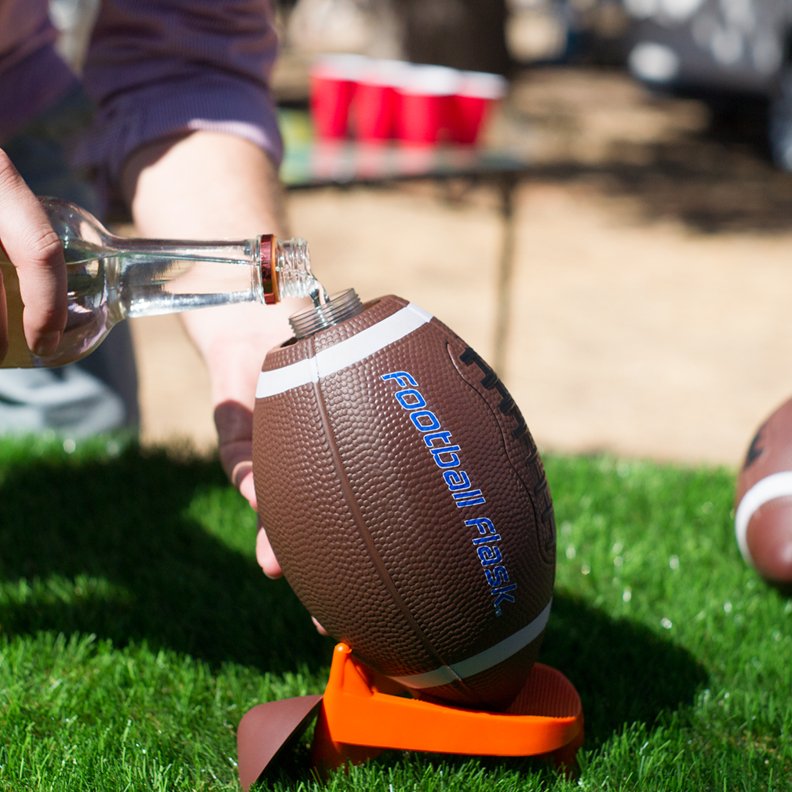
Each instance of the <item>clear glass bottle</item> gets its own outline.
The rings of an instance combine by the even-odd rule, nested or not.
[[[122,238],[109,233],[92,215],[76,205],[58,199],[42,198],[41,202],[63,244],[67,264],[68,316],[63,340],[54,354],[43,358],[32,353],[25,344],[22,321],[23,308],[16,271],[0,245],[0,269],[5,287],[8,316],[9,349],[0,367],[55,367],[79,360],[95,349],[119,321],[128,318],[174,313],[204,307],[246,302],[275,303],[284,297],[312,297],[315,305],[321,305],[325,292],[311,272],[307,243],[300,239],[278,241],[271,234],[239,241],[188,241]]]

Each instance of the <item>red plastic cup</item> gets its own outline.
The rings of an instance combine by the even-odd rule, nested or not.
[[[506,92],[507,80],[500,75],[481,72],[461,72],[459,79],[459,87],[451,102],[450,139],[455,143],[462,145],[475,145],[479,140],[482,131],[496,103],[502,99]]]
[[[398,89],[409,67],[407,63],[400,61],[381,60],[371,62],[368,69],[360,76],[355,96],[353,114],[356,137],[363,142],[380,142],[395,137],[397,120],[400,113],[401,98]]]
[[[327,56],[314,63],[310,72],[310,104],[312,120],[316,134],[321,140],[336,140],[346,137],[350,127],[350,112],[357,87],[357,81],[367,59],[353,55],[341,55],[337,56]]]
[[[452,97],[456,94],[458,85],[458,71],[444,67],[419,65],[411,67],[399,87],[400,102],[399,115],[397,122],[397,137],[403,143],[421,146],[434,146],[443,139],[449,126]]]

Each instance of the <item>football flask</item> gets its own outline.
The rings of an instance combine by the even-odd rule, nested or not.
[[[362,302],[351,288],[289,318],[295,337],[268,351],[257,383],[253,438],[253,465],[260,519],[290,585],[311,614],[337,640],[348,643],[358,659],[420,696],[474,706],[505,706],[517,694],[538,652],[551,607],[555,562],[555,535],[551,498],[540,456],[520,410],[492,369],[462,338],[420,306],[393,294]]]
[[[555,535],[550,495],[539,456],[521,414],[494,372],[451,330],[418,306],[392,294],[362,303],[351,288],[290,318],[294,338],[267,353],[258,383],[253,436],[254,473],[261,520],[289,583],[310,613],[337,641],[325,692],[259,704],[244,716],[237,731],[239,776],[244,791],[274,768],[298,735],[316,718],[309,763],[322,775],[347,762],[363,762],[385,749],[502,756],[543,756],[570,771],[583,738],[583,707],[574,686],[558,671],[535,661],[551,606],[555,560]]]

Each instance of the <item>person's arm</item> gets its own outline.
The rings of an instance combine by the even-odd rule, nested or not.
[[[171,0],[167,5],[155,0],[103,0],[83,72],[87,90],[98,106],[96,121],[81,150],[81,163],[94,168],[108,186],[121,184],[140,234],[173,238],[241,238],[284,230],[276,170],[282,147],[269,80],[277,48],[271,0]],[[185,317],[187,329],[208,366],[221,457],[226,473],[255,508],[251,458],[252,414],[257,376],[267,350],[287,335],[286,317],[295,307],[244,305],[200,311]],[[277,575],[281,571],[261,530],[257,554],[266,574]]]
[[[23,320],[25,338],[29,348],[39,355],[51,354],[60,342],[67,318],[66,283],[66,272],[62,245],[38,200],[25,183],[5,152],[0,148],[0,257],[3,249],[17,271],[20,294],[24,305]],[[0,361],[4,358],[8,347],[6,297],[0,270]]]
[[[262,233],[284,233],[282,196],[274,165],[260,148],[237,136],[211,132],[196,132],[175,140],[165,141],[142,148],[129,159],[123,175],[124,191],[132,209],[135,224],[142,234],[156,237],[207,238],[249,238]],[[276,306],[238,305],[187,312],[183,316],[188,331],[208,367],[221,460],[230,479],[255,508],[255,496],[252,474],[252,416],[257,378],[267,350],[290,336],[287,319],[300,305],[293,300]],[[281,571],[262,532],[256,545],[259,561],[267,575],[276,576]]]
[[[101,182],[115,187],[129,156],[141,147],[196,131],[223,131],[254,143],[278,163],[283,151],[269,79],[278,52],[272,0],[128,0],[102,0],[82,72],[85,86],[97,109],[94,123],[78,149],[77,162],[98,172]]]

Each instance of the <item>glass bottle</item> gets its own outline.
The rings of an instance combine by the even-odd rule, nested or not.
[[[306,241],[299,239],[280,241],[267,234],[243,241],[189,241],[123,238],[111,234],[89,213],[75,205],[52,197],[39,199],[63,245],[67,265],[68,315],[63,340],[54,354],[44,357],[33,354],[26,346],[22,322],[22,304],[16,270],[0,247],[0,269],[5,287],[7,305],[9,349],[0,367],[55,367],[79,360],[94,350],[121,319],[180,312],[198,308],[247,302],[274,303],[285,297],[311,297],[317,306],[324,300],[324,290],[312,274]]]

